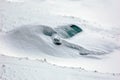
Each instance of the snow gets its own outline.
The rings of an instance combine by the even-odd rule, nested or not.
[[[35,79],[39,79],[39,74],[40,75],[42,75],[41,80],[46,79],[46,80],[50,79],[52,80],[60,78],[61,79],[75,80],[86,79],[96,80],[99,78],[103,80],[105,80],[109,78],[113,80],[116,80],[116,77],[114,78],[106,74],[102,76],[95,73],[90,72],[88,71],[92,71],[96,70],[100,72],[116,73],[120,73],[120,68],[119,70],[120,64],[119,60],[120,54],[120,43],[119,13],[119,9],[118,4],[119,0],[105,0],[97,0],[99,1],[93,0],[88,1],[86,0],[31,0],[0,0],[0,53],[3,54],[10,56],[23,57],[28,57],[31,59],[42,59],[46,58],[47,62],[61,66],[72,67],[81,67],[86,69],[87,71],[79,73],[79,71],[66,68],[65,69],[60,67],[52,66],[50,64],[42,63],[38,65],[36,61],[26,60],[21,61],[15,58],[10,58],[0,57],[0,63],[2,67],[1,63],[5,64],[8,73],[4,74],[6,78],[10,78],[10,76],[12,80],[18,77],[22,79],[25,78],[21,76],[24,76],[28,79],[34,79],[30,77],[32,76],[33,74]],[[69,24],[75,24],[79,26],[84,31],[80,33],[71,38],[67,39],[63,39],[64,45],[58,46],[54,44],[50,36],[45,35],[43,31],[44,28],[49,30],[49,28],[55,30],[55,28],[60,26],[62,25],[66,25]],[[74,47],[82,47],[84,53],[84,49],[87,50],[93,51],[100,52],[100,53],[105,52],[105,54],[99,55],[97,55],[90,53],[90,55],[81,55],[79,54],[79,50],[77,49],[70,48],[71,46]],[[40,66],[36,68],[32,67],[31,68],[31,64],[35,65],[33,66]],[[26,67],[24,70],[20,70],[25,67],[26,64],[28,64],[27,69]],[[9,63],[9,59],[11,64],[6,64],[6,59]],[[24,71],[27,73],[20,76]],[[12,74],[10,75],[9,71],[12,71]],[[16,75],[13,71],[17,71]],[[51,68],[47,69],[49,65]],[[17,77],[12,77],[13,76],[17,75]],[[97,79],[93,78],[97,76]],[[3,70],[1,67],[0,70]],[[63,70],[61,73],[61,69]],[[47,75],[51,75],[51,77],[49,76]],[[97,24],[100,23],[100,25]],[[37,70],[38,72],[35,71]],[[85,77],[87,76],[88,78]]]
[[[107,27],[108,25],[108,27],[112,25],[113,26],[120,26],[119,20],[120,22],[120,15],[119,17],[120,12],[119,9],[120,9],[119,5],[120,1],[118,0],[88,0],[90,1],[86,0],[55,0],[51,2],[50,0],[50,2],[54,8],[53,7],[54,11],[53,13],[59,15],[66,15],[78,17],[86,20],[92,22],[96,22],[102,25]],[[66,4],[67,2],[67,6]]]
[[[49,61],[49,62],[64,66],[72,66],[76,67],[80,66],[83,67],[88,70],[97,70],[101,72],[119,72],[119,66],[120,66],[118,61],[119,59],[119,52],[115,53],[112,53],[111,49],[110,51],[103,47],[105,46],[103,45],[102,44],[100,48],[98,45],[98,50],[95,51],[101,51],[102,48],[107,51],[110,52],[111,50],[111,53],[102,55],[97,55],[99,53],[96,53],[96,55],[91,55],[93,54],[93,52],[89,53],[92,54],[87,56],[82,56],[79,54],[79,50],[74,49],[70,48],[69,47],[71,46],[76,47],[79,45],[81,46],[82,45],[78,43],[78,45],[74,45],[73,45],[73,41],[74,43],[76,42],[72,40],[68,41],[72,43],[66,44],[68,42],[64,42],[63,45],[59,46],[55,45],[52,40],[50,36],[47,36],[43,34],[42,30],[43,30],[45,26],[39,25],[26,25],[28,26],[23,26],[19,28],[17,28],[9,32],[8,32],[2,36],[1,37],[1,52],[7,55],[16,56],[21,57],[28,56],[31,58],[41,58],[43,57],[48,59]],[[80,51],[80,52],[83,51],[83,53],[85,52],[83,48],[81,48]],[[54,61],[55,58],[58,58],[58,61]],[[89,50],[88,46],[84,45],[86,49],[86,46]],[[89,46],[97,47],[96,45]],[[101,44],[99,42],[95,44]],[[118,57],[116,56],[113,55],[118,55]],[[69,59],[64,59],[64,58],[68,58]],[[93,38],[91,39],[95,39],[97,38]],[[97,48],[93,48],[93,50],[95,49]],[[74,37],[73,39],[75,40]],[[81,37],[80,39],[82,39]],[[112,63],[111,61],[112,59]],[[92,66],[91,64],[92,62]],[[113,49],[114,51],[114,48]],[[110,66],[112,67],[109,67]]]
[[[64,67],[53,65],[55,64],[51,64],[43,60],[31,60],[27,58],[20,58],[12,57],[1,55],[0,56],[0,80],[25,80],[23,79],[28,80],[34,80],[32,79],[39,80],[50,80],[48,79],[53,80],[78,80],[82,79],[86,80],[90,79],[88,80],[109,80],[107,79],[112,80],[118,80],[120,79],[120,75],[118,74],[102,73],[100,73],[96,71],[87,71],[81,68]]]

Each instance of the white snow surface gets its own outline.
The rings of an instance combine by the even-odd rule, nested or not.
[[[78,0],[72,1],[74,0],[20,0],[22,1],[16,0],[0,0],[0,53],[5,54],[10,56],[23,57],[28,57],[32,59],[41,59],[46,58],[49,63],[53,63],[57,65],[63,66],[74,67],[81,67],[92,71],[96,70],[100,72],[107,72],[114,73],[112,72],[119,73],[120,71],[120,64],[119,60],[120,54],[120,30],[119,25],[120,27],[119,20],[119,8],[117,4],[116,3],[120,1],[118,0],[109,0],[111,1],[105,0],[107,1],[103,0],[98,0],[98,2],[94,0],[90,0],[90,2],[86,0]],[[109,54],[101,55],[97,55],[81,56],[77,50],[69,48],[63,45],[59,46],[53,44],[52,39],[48,36],[43,35],[41,31],[41,25],[45,25],[53,29],[57,27],[58,26],[65,25],[68,24],[76,24],[80,26],[83,30],[83,32],[78,34],[75,36],[69,39],[65,39],[67,42],[81,46],[89,50],[98,51],[104,51]],[[46,71],[49,71],[48,75],[51,74],[51,76],[55,76],[56,73],[57,77],[51,77],[49,76],[46,80],[50,79],[52,80],[57,79],[62,76],[66,76],[69,72],[69,75],[68,80],[72,79],[72,80],[76,79],[74,80],[86,79],[86,76],[82,78],[81,77],[83,73],[80,73],[77,71],[65,69],[66,71],[57,70],[57,67],[56,69],[52,66],[50,66],[50,69],[46,69],[49,65],[45,63],[40,63],[40,67],[44,66],[46,68],[35,68],[34,67],[32,72],[28,71],[32,69],[31,67],[24,68],[26,69],[26,74],[24,75],[23,73],[23,76],[28,76],[27,74],[32,73],[29,75],[34,75],[35,77],[33,78],[39,79],[39,75],[35,76],[35,74],[41,73],[43,78],[47,77],[48,76],[43,76],[48,73]],[[25,65],[27,64],[23,61],[18,64],[19,60],[9,59],[14,63],[8,64],[4,64],[9,67],[5,67],[7,69],[8,73],[4,74],[5,76],[10,75],[8,76],[14,76],[14,70],[12,69],[18,70],[17,75],[17,76],[21,78],[20,74],[25,70],[21,70],[21,69],[25,67],[21,65]],[[28,66],[32,66],[29,64],[32,64],[36,66],[37,63],[33,64],[34,62],[35,61],[30,62],[30,61],[27,62]],[[91,75],[91,71],[90,73],[85,72],[85,75],[87,75],[93,76],[97,74],[95,73]],[[1,57],[1,62],[6,60],[8,61],[10,60],[5,58],[5,59]],[[9,70],[13,71],[13,75],[9,74]],[[116,80],[118,79],[111,78],[111,76],[110,76],[110,80]],[[108,80],[109,77],[106,77],[106,79],[101,79],[104,80]],[[88,79],[94,80],[95,79],[87,77],[89,78]],[[45,71],[46,72],[42,71],[38,71],[44,69]],[[99,23],[102,25],[98,25],[95,23]],[[65,75],[61,73],[64,73],[62,72],[66,72]],[[64,79],[66,80],[67,78],[68,77],[64,77]],[[115,13],[111,13],[114,12],[110,10],[114,10]],[[13,65],[13,64],[17,64],[18,65]],[[113,6],[115,7],[111,7],[111,5]],[[18,73],[19,71],[20,70],[20,73]],[[95,80],[97,80],[96,77]],[[3,64],[5,63],[4,61]],[[50,73],[53,72],[55,73]]]
[[[70,67],[66,67],[56,66],[58,65],[48,63],[47,60],[43,59],[45,60],[31,60],[27,58],[21,58],[11,57],[3,55],[0,55],[0,80],[83,80],[81,79],[86,80],[109,80],[107,79],[112,80],[119,80],[120,78],[120,74],[105,73],[101,73],[96,71],[87,71],[81,68],[82,67],[76,68]]]

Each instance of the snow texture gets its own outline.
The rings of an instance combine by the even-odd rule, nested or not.
[[[47,79],[54,80],[93,80],[120,80],[119,72],[120,74],[120,64],[119,60],[120,56],[120,23],[119,0],[61,0],[0,0],[0,54],[4,54],[8,56],[4,56],[0,55],[0,80],[49,80]],[[61,29],[60,26],[68,25],[70,24],[74,24],[80,27],[83,31],[77,34],[70,38],[61,38],[62,42],[62,45],[55,45],[52,40],[52,35],[58,33],[56,29],[59,28]],[[41,59],[39,60],[28,60],[28,58],[33,59]],[[69,67],[75,68],[76,69],[67,68]],[[27,58],[20,58],[22,57],[29,57]],[[85,69],[86,70],[82,70],[81,67]],[[7,57],[9,56],[14,56],[15,57]],[[98,25],[99,22],[102,25]],[[74,67],[80,67],[77,69]],[[107,74],[111,72],[113,74]],[[58,65],[61,66],[63,67],[58,67]]]
[[[27,58],[20,58],[12,57],[1,55],[0,56],[0,80],[34,80],[32,79],[37,80],[82,80],[80,79],[87,80],[109,80],[107,79],[112,80],[119,80],[120,78],[120,74],[104,73],[100,73],[96,71],[87,71],[79,67],[80,68],[65,67],[57,66],[53,64],[49,64],[46,59],[42,60],[31,60]]]

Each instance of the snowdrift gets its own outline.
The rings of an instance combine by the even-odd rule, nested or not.
[[[108,54],[104,52],[99,52],[99,51],[97,52],[88,50],[78,45],[76,45],[72,43],[65,41],[65,39],[62,40],[62,45],[59,46],[54,44],[52,40],[52,38],[51,40],[53,34],[57,34],[57,31],[53,29],[50,27],[42,25],[25,25],[27,26],[23,26],[12,30],[6,33],[3,37],[4,44],[5,42],[7,46],[5,47],[9,46],[9,49],[10,47],[12,52],[14,51],[18,51],[15,53],[26,54],[32,54],[36,55],[45,54],[53,56],[64,57],[80,57],[80,55],[88,55],[90,54],[99,55]]]

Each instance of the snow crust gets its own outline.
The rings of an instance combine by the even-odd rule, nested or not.
[[[107,79],[112,80],[119,80],[120,78],[120,74],[108,73],[100,73],[96,71],[87,71],[83,69],[80,66],[79,68],[67,67],[56,66],[55,64],[51,64],[47,62],[47,60],[43,59],[45,60],[31,60],[28,58],[21,58],[11,57],[3,55],[0,55],[0,80],[34,80],[32,79],[37,80],[57,80],[55,79],[60,80],[78,80],[82,79],[86,80],[90,79],[88,80],[109,80]]]
[[[1,0],[0,5],[0,53],[12,56],[23,57],[28,56],[26,57],[35,58],[47,58],[48,62],[63,66],[82,67],[88,70],[96,70],[102,72],[114,72],[119,73],[120,71],[119,66],[120,68],[119,56],[120,58],[120,30],[118,22],[120,18],[119,19],[118,11],[119,7],[115,6],[109,10],[107,10],[109,7],[103,10],[104,7],[111,4],[112,0],[111,0],[110,4],[106,2],[104,2],[108,4],[98,5],[100,0],[97,3],[95,0],[91,0],[90,3],[86,0],[76,1],[76,2],[72,0],[51,0],[53,1],[47,0],[34,0],[36,1],[30,0],[23,0],[20,2],[17,0],[8,0],[10,1],[5,0]],[[51,37],[44,35],[43,36],[42,30],[43,28],[39,25],[44,25],[48,27],[53,29],[57,27],[62,25],[66,25],[67,24],[75,24],[79,26],[83,29],[83,32],[69,39],[65,39],[66,43],[75,44],[73,45],[81,46],[87,50],[98,51],[102,52],[103,51],[107,53],[108,54],[102,55],[96,55],[82,56],[80,55],[78,50],[69,48],[63,45],[61,46],[57,46],[53,44]],[[115,13],[111,13],[111,12],[114,8],[116,9]],[[91,22],[96,22],[101,24],[102,25],[98,25]],[[100,4],[101,4],[105,1],[102,0]],[[112,5],[116,5],[116,2],[113,4]],[[90,8],[92,10],[87,10]],[[67,3],[68,5],[65,4]],[[108,14],[107,16],[105,15]]]

